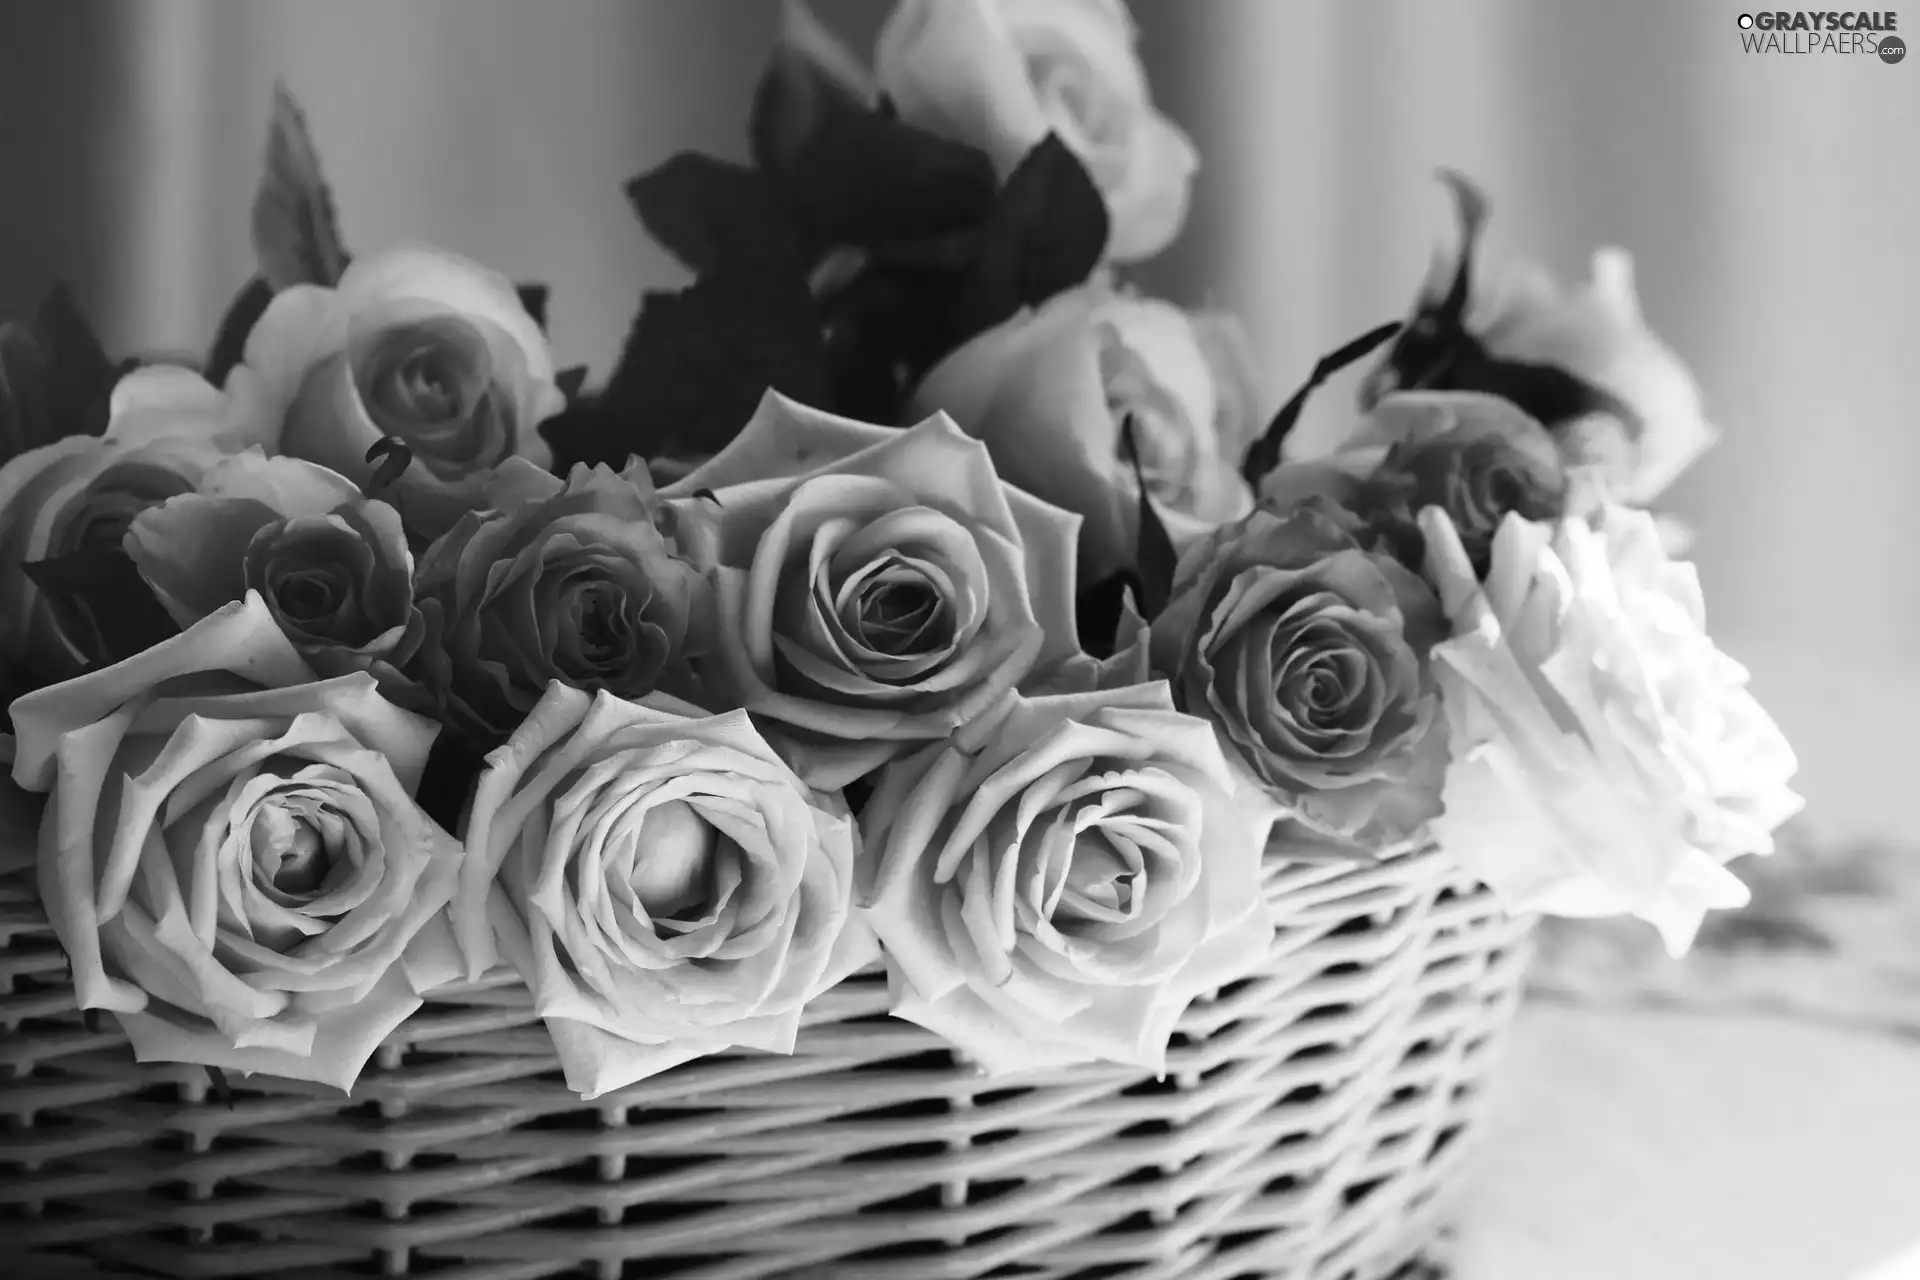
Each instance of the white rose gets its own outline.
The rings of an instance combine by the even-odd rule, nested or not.
[[[1564,289],[1543,269],[1532,263],[1489,264],[1485,253],[1475,255],[1464,319],[1465,328],[1494,359],[1562,369],[1614,400],[1626,412],[1596,411],[1565,422],[1548,422],[1570,464],[1596,468],[1614,499],[1634,505],[1648,505],[1718,440],[1718,430],[1706,419],[1700,387],[1677,355],[1646,325],[1637,296],[1630,254],[1610,247],[1593,255],[1591,283],[1576,293]],[[1416,308],[1432,306],[1446,295],[1457,272],[1457,254],[1438,254]],[[1393,387],[1393,373],[1384,362],[1369,375],[1365,397],[1375,399]]]
[[[1458,533],[1438,507],[1420,512],[1429,571],[1455,632],[1432,652],[1453,745],[1440,816],[1430,828],[1440,845],[1492,888],[1509,911],[1578,916],[1630,913],[1654,923],[1676,957],[1688,948],[1706,910],[1744,906],[1748,891],[1722,864],[1742,854],[1773,852],[1772,830],[1802,806],[1787,784],[1798,766],[1786,740],[1746,688],[1748,672],[1716,648],[1705,632],[1703,602],[1693,565],[1669,559],[1649,514],[1608,504],[1593,522],[1567,519],[1550,528],[1510,515],[1495,534],[1486,584],[1478,584]]]
[[[1106,200],[1111,223],[1108,252],[1118,262],[1148,259],[1174,239],[1185,219],[1197,155],[1188,137],[1153,105],[1136,47],[1137,32],[1122,0],[900,0],[880,33],[876,56],[878,84],[908,122],[987,152],[1003,178],[1051,131],[1080,158]]]
[[[1179,1017],[1194,997],[1243,977],[1268,956],[1274,930],[1262,891],[1261,861],[1276,810],[1252,787],[1239,785],[1207,722],[1175,712],[1165,683],[1012,701],[999,717],[888,766],[863,814],[869,917],[884,947],[893,1013],[942,1035],[994,1074],[1099,1060],[1164,1071],[1167,1044]]]
[[[1138,519],[1138,490],[1122,444],[1122,423],[1131,417],[1143,475],[1177,550],[1252,509],[1253,497],[1239,474],[1240,458],[1259,426],[1262,398],[1244,333],[1231,316],[1185,312],[1167,303],[1090,286],[1068,291],[971,339],[930,370],[911,398],[907,415],[914,420],[942,410],[987,446],[1001,475],[1030,493],[1082,516],[1081,558],[1085,579],[1092,582],[1133,561]]]
[[[195,492],[206,470],[254,440],[237,426],[222,394],[188,371],[156,366],[123,377],[112,392],[109,425],[102,437],[72,436],[27,451],[0,465],[0,657],[40,681],[71,678],[100,656],[100,628],[111,623],[49,600],[21,567],[24,563],[60,558],[83,550],[117,550],[135,516],[176,496]]]
[[[804,779],[823,789],[844,786],[927,742],[943,742],[1029,676],[1080,654],[1073,607],[1076,520],[999,477],[988,449],[939,414],[905,430],[868,425],[807,408],[769,391],[752,420],[726,448],[663,493],[670,501],[712,491],[719,563],[712,576],[718,625],[714,649],[695,664],[710,700],[750,711]]]
[[[703,1055],[739,1046],[790,1054],[805,1004],[875,956],[872,936],[851,907],[857,832],[842,800],[807,788],[761,738],[744,710],[713,716],[656,694],[640,704],[555,683],[508,742],[488,756],[465,826],[470,857],[453,910],[454,927],[473,977],[503,953],[524,978],[553,1039],[570,1087],[591,1098]]]
[[[262,597],[251,592],[180,634],[128,660],[21,697],[10,708],[18,736],[13,780],[29,790],[50,793],[38,840],[39,890],[55,932],[71,962],[78,1007],[113,1011],[142,1061],[177,1061],[321,1082],[349,1091],[373,1048],[421,1005],[420,993],[458,975],[458,956],[440,913],[454,891],[462,850],[413,800],[437,726],[383,700],[367,673],[319,681],[281,632]]]
[[[248,336],[244,362],[230,373],[226,389],[235,420],[259,425],[270,449],[320,464],[364,485],[375,471],[365,452],[384,436],[398,437],[412,450],[413,462],[383,497],[400,511],[411,534],[428,541],[477,504],[492,470],[509,457],[521,456],[544,468],[553,459],[536,425],[565,407],[546,339],[506,278],[457,255],[421,246],[405,246],[353,261],[334,289],[302,284],[279,292]]]

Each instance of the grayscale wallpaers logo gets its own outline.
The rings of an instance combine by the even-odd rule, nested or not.
[[[1742,46],[1750,53],[1797,55],[1827,53],[1876,56],[1883,63],[1894,64],[1903,60],[1907,51],[1903,40],[1898,36],[1896,11],[1842,12],[1773,11],[1738,15]]]

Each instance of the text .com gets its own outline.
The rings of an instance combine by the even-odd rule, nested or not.
[[[1896,62],[1905,56],[1905,44],[1898,35],[1897,13],[1892,11],[1840,12],[1770,11],[1739,15],[1738,21],[1743,47],[1751,53],[1805,54],[1824,53],[1874,55],[1884,62]]]

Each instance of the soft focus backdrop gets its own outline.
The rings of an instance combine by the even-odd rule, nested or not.
[[[1495,201],[1491,243],[1576,274],[1596,244],[1633,250],[1647,317],[1696,370],[1725,442],[1673,491],[1675,509],[1693,523],[1716,636],[1756,671],[1759,692],[1800,747],[1812,820],[1837,834],[1901,833],[1920,774],[1920,578],[1912,552],[1920,543],[1920,431],[1901,377],[1920,346],[1920,169],[1920,56],[1890,67],[1868,57],[1750,55],[1737,38],[1738,0],[1309,3],[1305,0],[1134,0],[1158,97],[1196,136],[1205,162],[1187,234],[1144,280],[1184,302],[1212,296],[1246,315],[1272,371],[1276,403],[1326,349],[1405,308],[1448,213],[1430,173],[1443,163],[1475,175]],[[273,79],[283,76],[307,108],[352,247],[423,237],[553,287],[553,334],[565,363],[609,364],[644,286],[676,282],[677,270],[644,236],[620,196],[623,179],[686,147],[738,156],[750,89],[778,18],[772,0],[64,0],[57,4],[0,3],[0,308],[23,310],[55,275],[70,279],[115,348],[197,352],[251,263],[246,224]],[[885,0],[819,0],[821,15],[864,48],[886,9]]]

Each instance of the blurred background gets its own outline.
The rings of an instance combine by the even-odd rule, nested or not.
[[[1676,512],[1693,523],[1716,636],[1755,670],[1759,692],[1801,749],[1811,820],[1840,835],[1900,833],[1920,771],[1920,573],[1911,566],[1920,537],[1920,435],[1902,377],[1920,347],[1919,59],[1747,54],[1737,38],[1738,0],[1332,4],[1289,0],[1132,0],[1158,100],[1196,136],[1204,162],[1185,236],[1144,274],[1147,285],[1180,301],[1230,304],[1251,323],[1280,399],[1327,349],[1404,310],[1450,215],[1431,171],[1444,164],[1474,175],[1494,201],[1493,248],[1537,257],[1562,276],[1583,275],[1592,248],[1615,243],[1634,251],[1646,316],[1695,369],[1725,441],[1672,492]],[[273,80],[282,76],[307,109],[352,247],[423,237],[553,288],[551,326],[563,362],[608,367],[644,287],[675,282],[679,269],[645,238],[620,193],[623,180],[684,148],[740,156],[750,91],[778,19],[772,0],[61,0],[0,0],[0,308],[25,310],[55,276],[70,280],[115,350],[203,351],[223,305],[251,271],[248,220]],[[864,50],[886,12],[887,0],[817,0],[820,15]]]

